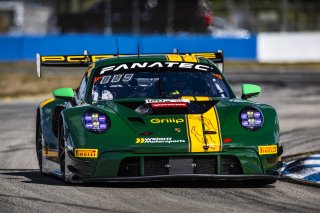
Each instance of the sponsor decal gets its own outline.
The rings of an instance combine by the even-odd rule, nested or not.
[[[259,155],[273,154],[277,154],[277,145],[271,145],[269,146],[258,146],[258,149]]]
[[[170,144],[171,143],[184,143],[187,141],[180,139],[173,139],[170,137],[166,138],[156,137],[154,138],[136,138],[136,139],[135,143],[138,144],[159,144],[159,143],[161,144],[166,143]]]
[[[147,99],[146,98],[145,103],[149,104],[147,103],[156,103],[171,102],[183,102],[190,103],[190,100],[186,99]]]
[[[113,65],[105,67],[100,71],[100,75],[104,74],[105,72],[116,71],[122,71],[130,69],[136,69],[155,68],[173,68],[178,70],[181,69],[192,69],[200,71],[208,71],[210,67],[206,65],[193,63],[179,62],[145,62],[141,63],[133,63],[121,64]]]
[[[151,104],[152,108],[187,108],[188,104],[187,106],[187,103],[183,102],[167,103],[166,102],[164,103],[153,103]]]
[[[75,157],[84,158],[97,158],[98,156],[98,149],[75,149]]]
[[[161,119],[157,118],[154,118],[149,121],[153,124],[164,124],[173,123],[177,124],[182,123],[185,121],[183,118],[165,118]]]
[[[117,55],[108,54],[104,55],[67,55],[47,56],[41,56],[41,62],[53,62],[57,63],[57,62],[78,63],[84,63],[88,62],[88,58],[91,62],[95,62],[102,59],[118,57],[122,57],[129,56],[123,54]],[[166,57],[168,61],[169,61],[176,62],[174,61],[180,62],[184,61],[185,62],[197,62],[197,57],[202,57],[210,59],[215,59],[217,54],[208,52],[209,53],[194,53],[182,55],[174,54],[167,54]],[[138,66],[140,65],[135,65]]]
[[[76,55],[72,56],[42,56],[41,58],[41,62],[60,62],[77,63],[87,63],[89,58],[91,62],[95,62],[101,59],[109,58],[113,58],[115,56],[111,55],[93,55],[89,56],[79,55]]]

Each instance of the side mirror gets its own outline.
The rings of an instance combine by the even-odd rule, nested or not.
[[[259,95],[261,91],[261,87],[256,85],[250,84],[243,84],[242,87],[242,94],[241,98],[244,99],[246,99],[257,96]]]
[[[75,97],[75,94],[72,88],[61,88],[54,90],[52,93],[54,97],[58,99],[62,99],[68,101],[69,101]]]

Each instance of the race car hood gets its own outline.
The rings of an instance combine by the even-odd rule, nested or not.
[[[171,98],[171,102],[159,100],[139,99],[128,99],[108,101],[97,103],[97,105],[100,109],[104,108],[112,109],[113,112],[122,119],[123,123],[116,127],[124,130],[125,126],[129,128],[134,138],[131,139],[132,143],[130,147],[137,153],[156,153],[173,152],[177,153],[194,152],[220,152],[222,149],[221,127],[228,113],[229,107],[232,102],[227,99],[218,99],[206,97],[197,98],[183,99],[179,101]],[[129,131],[125,133],[129,135]]]
[[[178,101],[173,99],[160,104],[164,100],[133,99],[113,100],[100,102],[93,104],[84,105],[63,110],[63,115],[67,129],[71,129],[70,134],[75,147],[98,148],[100,152],[125,152],[147,154],[179,153],[183,154],[190,153],[220,152],[226,149],[244,147],[254,148],[257,144],[265,145],[270,141],[275,141],[279,132],[276,114],[274,109],[267,105],[255,103],[247,100],[233,99],[220,99],[205,97],[190,99],[189,102]],[[256,131],[251,131],[242,127],[240,120],[241,111],[249,106],[259,108],[266,118],[263,127]],[[99,134],[90,131],[80,122],[86,112],[95,110],[106,115],[108,120],[108,129],[104,132]]]
[[[189,102],[178,101],[175,99],[167,100],[162,104],[163,99],[154,100],[144,99],[122,99],[106,101],[85,105],[64,110],[63,113],[66,125],[68,129],[73,129],[70,133],[76,147],[86,147],[90,148],[97,147],[103,152],[120,152],[127,151],[133,153],[141,153],[145,154],[160,153],[175,153],[179,154],[209,152],[220,152],[228,149],[239,148],[253,148],[257,145],[265,145],[273,141],[278,142],[279,125],[275,109],[265,104],[254,103],[248,100],[201,97],[199,98],[189,99]],[[80,122],[86,112],[95,110],[107,116],[108,124],[108,129],[104,132],[99,134],[90,131]],[[265,119],[262,127],[257,130],[250,130],[243,127],[240,118],[241,112],[248,107],[253,107],[259,109]]]

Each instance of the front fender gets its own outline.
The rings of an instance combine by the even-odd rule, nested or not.
[[[237,147],[254,148],[260,145],[264,145],[279,144],[279,123],[277,114],[274,108],[268,105],[264,104],[259,104],[253,103],[251,104],[236,104],[232,105],[221,128],[222,128],[222,134],[223,138],[231,138],[233,142],[229,143],[225,143],[223,147]],[[242,108],[249,106],[254,107],[260,109],[263,114],[264,119],[264,123],[261,129],[254,130],[249,130],[241,126],[240,115]]]

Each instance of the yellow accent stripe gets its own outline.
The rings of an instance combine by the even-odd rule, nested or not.
[[[87,71],[87,79],[89,77],[93,68],[90,66]]]
[[[195,100],[194,96],[182,96],[181,99],[183,99],[191,101],[195,101]]]
[[[212,108],[203,114],[204,115],[198,114],[188,114],[188,133],[190,136],[190,141],[191,147],[190,152],[217,152],[221,151],[222,142],[221,141],[221,136],[219,120],[217,112],[214,106]],[[215,134],[205,134],[205,131],[215,132]],[[207,150],[203,148],[206,144],[209,148]]]
[[[198,62],[198,59],[194,56],[187,54],[186,55],[182,55],[184,61],[187,62]]]
[[[185,115],[186,131],[187,129],[186,133],[187,131],[188,143],[188,152],[191,152],[191,140],[189,132],[190,131],[189,128],[188,119],[188,115]]]
[[[43,149],[42,152],[43,157],[57,157],[58,159],[58,151],[51,150],[47,150]]]
[[[220,121],[219,116],[217,110],[217,109],[218,108],[214,107],[216,117],[218,125],[218,133],[220,144],[220,150],[219,150],[221,153],[222,149],[222,138],[220,126]]]
[[[42,108],[49,103],[55,100],[53,99],[55,98],[51,98],[47,99],[41,103],[40,104],[40,108]]]
[[[209,58],[214,59],[216,58],[216,57],[215,53],[194,53],[190,55],[193,55],[191,56],[197,57],[201,57],[211,59]]]
[[[166,54],[166,57],[168,61],[182,62],[183,61],[181,56],[177,54]]]
[[[208,101],[211,99],[209,97],[205,96],[196,96],[195,99],[196,97],[196,101]]]

